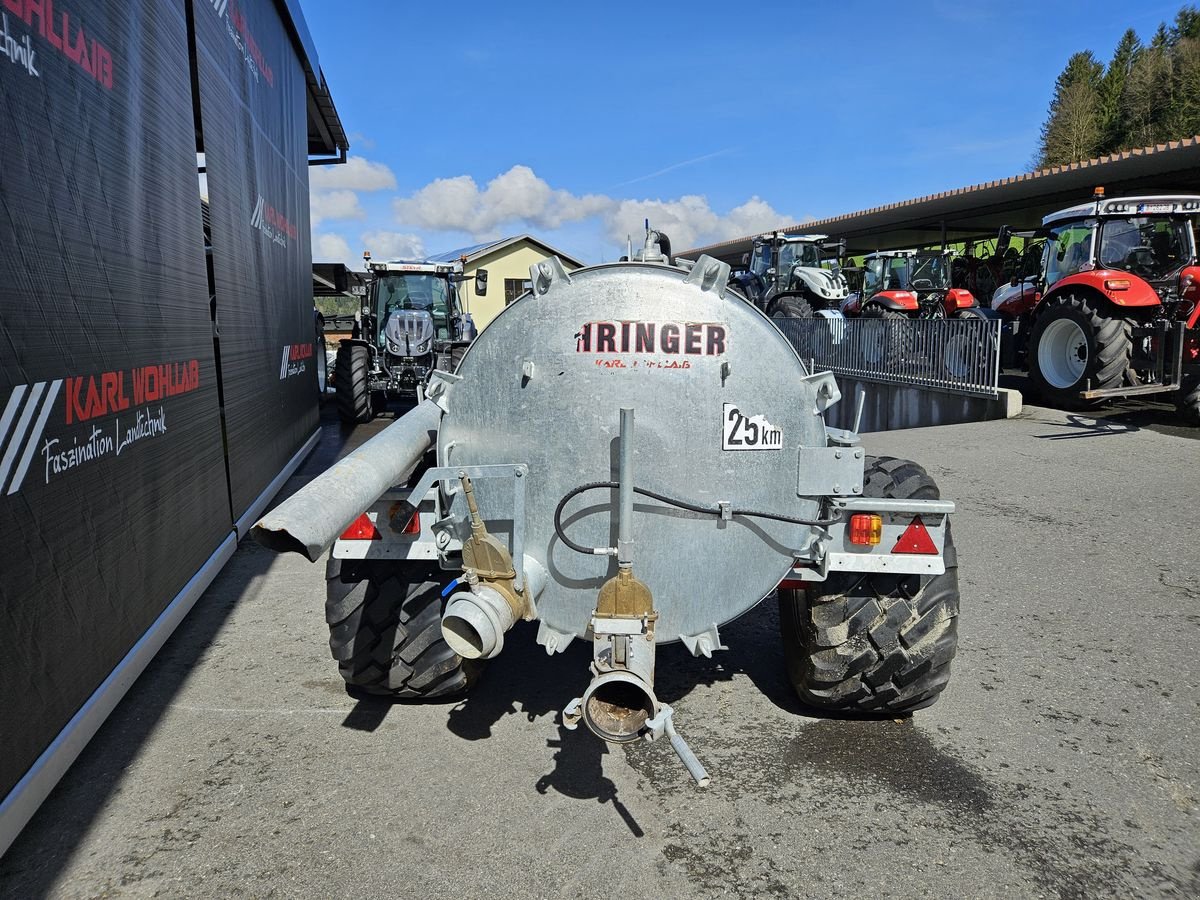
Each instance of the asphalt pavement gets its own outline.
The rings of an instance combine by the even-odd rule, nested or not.
[[[0,863],[3,897],[758,897],[1200,897],[1200,561],[1195,528],[1200,486],[1200,433],[1174,427],[1168,406],[1120,407],[1096,419],[1028,406],[1019,419],[868,435],[868,451],[917,459],[955,502],[962,596],[959,652],[950,686],[936,705],[901,721],[822,718],[802,711],[786,680],[773,598],[721,631],[729,650],[701,660],[671,646],[659,652],[658,687],[687,739],[714,777],[708,790],[696,789],[666,743],[613,750],[559,725],[558,711],[585,686],[589,652],[581,641],[552,659],[534,644],[532,627],[519,625],[474,692],[457,704],[411,705],[355,700],[346,694],[325,642],[323,567],[244,544]],[[322,445],[288,487],[293,490],[344,449],[337,427],[330,421]]]

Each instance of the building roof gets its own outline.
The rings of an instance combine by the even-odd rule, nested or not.
[[[847,240],[849,254],[939,243],[944,232],[947,242],[994,236],[1003,224],[1026,230],[1039,227],[1044,216],[1090,198],[1095,185],[1105,185],[1108,197],[1115,198],[1127,193],[1200,192],[1200,135],[1189,138],[1026,173],[837,216],[776,229],[789,233],[818,231]],[[751,247],[754,234],[743,238],[683,251],[676,255],[694,258],[702,253],[736,264]]]
[[[519,235],[456,249],[428,257],[428,262],[452,262],[464,257],[469,265],[522,241],[528,241],[544,250],[548,256],[556,256],[566,264],[579,268],[583,267],[585,263],[563,252],[528,234]]]
[[[311,163],[333,162],[345,162],[349,146],[349,142],[319,63],[314,43],[303,16],[299,0],[275,0],[275,7],[291,40],[293,49],[305,75],[305,95],[307,130],[307,152]]]
[[[365,273],[357,272],[340,263],[313,262],[312,267],[313,288],[314,296],[355,296],[355,288],[362,288],[366,282]]]
[[[327,161],[343,162],[350,145],[320,66],[315,44],[307,27],[299,0],[276,0],[280,14],[291,36],[306,76],[306,91],[308,152],[310,156],[336,157]]]

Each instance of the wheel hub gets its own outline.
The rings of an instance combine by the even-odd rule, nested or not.
[[[1063,389],[1072,387],[1081,381],[1087,369],[1089,358],[1088,340],[1082,328],[1075,322],[1068,319],[1058,319],[1050,324],[1043,332],[1037,350],[1039,368],[1043,377],[1051,387]]]

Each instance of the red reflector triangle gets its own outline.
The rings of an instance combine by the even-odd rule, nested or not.
[[[340,539],[347,540],[375,540],[382,539],[374,524],[366,513],[362,513],[342,534]]]
[[[938,549],[919,516],[913,519],[893,548],[891,553],[898,554],[938,554]]]

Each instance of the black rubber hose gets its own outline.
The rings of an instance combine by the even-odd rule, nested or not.
[[[673,264],[671,242],[668,235],[660,231],[656,231],[660,252],[666,257],[669,264]]]
[[[565,533],[561,519],[563,510],[569,501],[580,494],[593,490],[619,488],[619,482],[606,481],[583,484],[569,491],[559,502],[554,513],[553,522],[556,535],[568,548],[585,555],[609,555],[610,548],[589,548],[572,541]],[[757,518],[815,527],[823,527],[839,521],[840,517],[821,519],[807,519],[779,514],[749,510],[731,509],[729,515],[747,518]],[[705,515],[721,516],[720,507],[708,507],[671,497],[646,489],[633,487],[634,493],[679,508]]]

